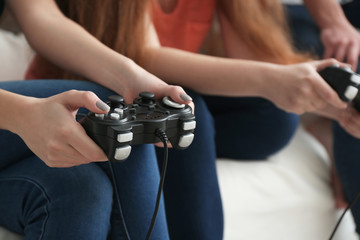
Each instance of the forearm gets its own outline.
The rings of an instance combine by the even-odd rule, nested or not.
[[[339,3],[335,0],[304,0],[304,3],[306,7],[320,28],[324,28],[333,25],[339,25],[348,24],[348,20],[346,18]]]
[[[205,94],[229,96],[263,96],[263,82],[267,80],[269,76],[274,74],[275,65],[267,63],[263,63],[243,60],[220,58],[191,53],[171,48],[159,47],[149,47],[146,51],[147,58],[145,62],[146,68],[151,72],[171,84],[177,84],[194,90],[200,93]]]
[[[132,64],[131,60],[117,53],[104,45],[80,26],[63,15],[57,7],[53,0],[12,0],[8,2],[29,42],[32,47],[39,53],[51,61],[63,68],[81,75],[85,77],[108,87],[116,85],[113,83],[118,80],[129,72],[126,68]]]
[[[28,105],[26,104],[32,100],[32,98],[24,96],[23,96],[13,93],[0,89],[0,111],[3,113],[0,119],[0,129],[4,129],[9,130],[13,132],[16,132],[16,127],[18,124],[19,117],[20,118],[24,119],[24,116],[21,115],[23,107]]]

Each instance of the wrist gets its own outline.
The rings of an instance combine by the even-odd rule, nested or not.
[[[113,52],[105,58],[107,59],[103,59],[97,68],[94,68],[90,74],[89,78],[98,83],[120,94],[125,91],[127,86],[124,84],[126,79],[133,79],[134,71],[134,65],[136,65],[132,60],[122,55],[115,52]]]
[[[0,124],[0,128],[8,130],[16,134],[18,134],[21,127],[25,119],[28,119],[28,111],[34,109],[33,103],[35,102],[35,98],[20,95],[8,92],[1,92],[1,100],[0,108],[2,112],[6,113],[1,117]]]
[[[268,90],[272,88],[277,84],[277,79],[284,74],[283,71],[283,65],[268,63],[267,63],[263,65],[261,69],[257,71],[259,75],[257,82],[257,87],[256,91],[254,95],[257,96],[264,98],[271,101],[273,100],[271,95],[271,91]]]

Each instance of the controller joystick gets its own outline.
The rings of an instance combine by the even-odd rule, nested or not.
[[[111,108],[124,108],[126,105],[123,97],[118,95],[113,95],[108,97],[108,102]]]
[[[360,112],[360,94],[359,90],[360,84],[360,76],[354,72],[349,68],[342,68],[335,66],[330,66],[318,72],[324,79],[337,93],[342,100],[346,102],[351,102],[355,109]]]
[[[155,95],[153,93],[147,92],[141,92],[139,95],[138,102],[139,102],[145,105],[151,105],[155,103]]]
[[[173,147],[177,149],[185,149],[191,145],[194,137],[194,130],[196,126],[195,116],[192,114],[192,110],[190,106],[183,104],[178,104],[169,99],[160,101],[155,99],[154,93],[143,92],[134,100],[133,104],[127,105],[122,97],[115,95],[109,97],[107,103],[110,107],[110,111],[106,114],[95,114],[90,112],[87,116],[80,121],[88,135],[104,150],[110,160],[121,161],[127,159],[131,152],[132,146],[138,144],[147,144],[161,142],[156,133],[158,129],[162,129],[166,134]],[[168,101],[172,102],[169,106]]]

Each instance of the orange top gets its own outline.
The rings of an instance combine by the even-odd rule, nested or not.
[[[162,46],[171,47],[192,52],[198,52],[211,26],[215,7],[215,0],[178,0],[176,8],[172,13],[168,14],[164,13],[156,1],[153,5],[153,20],[160,42]],[[25,76],[26,79],[33,79],[56,78],[57,69],[54,65],[37,55],[29,66]]]
[[[153,20],[160,42],[162,46],[171,47],[192,52],[198,52],[211,26],[215,7],[215,0],[178,0],[176,8],[172,13],[168,14],[164,13],[157,2],[156,0],[153,6]]]

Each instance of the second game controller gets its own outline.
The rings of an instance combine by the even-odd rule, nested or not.
[[[170,98],[166,97],[161,100],[156,100],[153,93],[143,92],[134,100],[133,104],[126,104],[123,98],[117,95],[110,96],[107,103],[110,107],[110,111],[106,114],[101,114],[89,113],[81,122],[88,135],[104,150],[110,160],[114,160],[121,161],[127,159],[130,154],[132,145],[158,143],[160,140],[156,133],[158,129],[162,129],[162,131],[166,133],[167,137],[174,148],[179,149],[185,149],[192,143],[194,136],[194,130],[196,126],[195,117],[190,106],[173,102]]]
[[[335,66],[330,66],[318,72],[330,86],[337,92],[339,96],[342,100],[347,102],[351,102],[355,109],[360,112],[360,90],[359,92],[360,84],[360,75],[357,74],[350,69],[346,68],[342,68]]]

